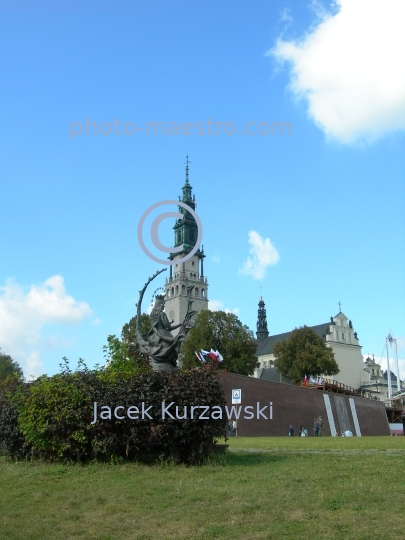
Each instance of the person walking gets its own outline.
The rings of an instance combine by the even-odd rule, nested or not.
[[[290,422],[289,432],[289,436],[294,436],[294,427]]]
[[[318,436],[319,428],[319,424],[317,419],[315,417],[314,419],[313,434],[316,438]]]
[[[318,436],[323,436],[323,420],[321,416],[319,416],[318,421]]]
[[[299,436],[302,436],[303,429],[303,425],[300,423],[298,424],[299,430]]]
[[[228,426],[228,434],[229,436],[233,436],[233,425],[231,420],[229,420],[228,423],[227,428]]]

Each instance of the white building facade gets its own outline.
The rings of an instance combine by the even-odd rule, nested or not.
[[[339,373],[333,377],[333,379],[354,389],[359,389],[362,381],[363,367],[363,357],[361,353],[361,348],[357,334],[354,330],[352,323],[341,311],[335,317],[331,317],[330,322],[310,327],[325,341],[327,346],[332,348],[335,359],[339,367]],[[274,363],[275,358],[273,352],[274,345],[279,341],[283,341],[289,338],[291,332],[261,338],[258,344],[257,354],[260,366],[255,372],[254,377],[265,378],[262,370],[271,369],[275,372]],[[263,322],[259,315],[258,328],[260,323],[262,337],[263,335]],[[277,375],[273,374],[269,380],[278,380]],[[260,312],[260,302],[259,304],[259,314]]]

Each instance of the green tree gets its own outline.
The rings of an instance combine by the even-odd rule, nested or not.
[[[137,318],[135,315],[130,321],[123,326],[121,336],[122,340],[127,343],[130,348],[133,347],[133,352],[138,351],[139,353],[139,346],[136,341],[136,324]],[[143,339],[147,341],[149,332],[151,328],[149,315],[142,313],[140,321],[140,328]]]
[[[147,362],[143,355],[141,355],[136,338],[136,321],[137,317],[135,316],[127,323],[123,327],[120,340],[116,335],[111,335],[107,337],[107,345],[102,346],[108,369],[113,371],[130,373],[135,369],[147,367]],[[150,317],[146,314],[142,314],[140,324],[141,334],[146,341],[150,330]]]
[[[15,361],[8,355],[3,354],[0,349],[0,380],[4,379],[8,376],[14,373],[17,374],[18,377],[23,378],[23,373],[22,369],[16,361]]]
[[[243,325],[236,315],[219,311],[213,312],[209,310],[203,310],[196,318],[195,325],[190,331],[182,349],[184,355],[183,366],[187,368],[196,366],[202,364],[196,359],[195,351],[215,349],[223,356],[224,361],[218,365],[221,369],[225,369],[230,372],[246,375],[251,375],[259,364],[257,357],[255,354],[257,346],[253,333],[247,326]]]
[[[293,383],[297,383],[305,377],[305,375],[314,377],[322,375],[330,376],[339,373],[339,368],[335,360],[333,352],[316,332],[307,326],[303,326],[292,331],[290,336],[287,340],[276,343],[274,347],[274,351],[275,360],[274,364],[277,370],[282,376],[291,379]]]

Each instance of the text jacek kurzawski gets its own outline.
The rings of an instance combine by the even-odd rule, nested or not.
[[[176,405],[175,402],[167,403],[162,401],[159,419],[181,420],[196,419],[200,420],[221,419],[225,416],[229,419],[236,419],[243,418],[247,420],[258,419],[273,420],[273,405],[271,401],[268,405],[262,406],[260,402],[256,402],[256,407],[252,405],[244,406],[239,405],[229,408],[226,405],[224,409],[219,406],[212,406],[198,405],[194,406],[188,405]],[[123,420],[127,418],[131,420],[154,420],[153,407],[143,402],[138,406],[130,406],[126,407],[122,406],[111,407],[106,405],[100,405],[100,411],[98,419],[98,402],[94,402],[94,418],[91,424],[95,424],[99,418],[101,420],[110,420],[112,419]]]

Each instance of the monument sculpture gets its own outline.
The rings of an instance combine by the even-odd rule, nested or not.
[[[136,338],[140,348],[140,352],[146,356],[152,368],[156,371],[171,371],[175,370],[181,360],[181,350],[182,344],[186,339],[189,331],[193,325],[191,319],[197,312],[192,310],[192,303],[191,296],[194,286],[187,287],[187,293],[188,305],[186,314],[182,323],[172,326],[173,321],[170,322],[164,310],[165,301],[165,297],[157,294],[154,306],[150,315],[151,328],[146,342],[143,338],[140,329],[141,307],[143,297],[147,287],[159,274],[166,270],[166,268],[158,271],[151,277],[148,280],[140,292],[139,300],[137,306]],[[178,334],[174,337],[170,331],[180,328]]]

